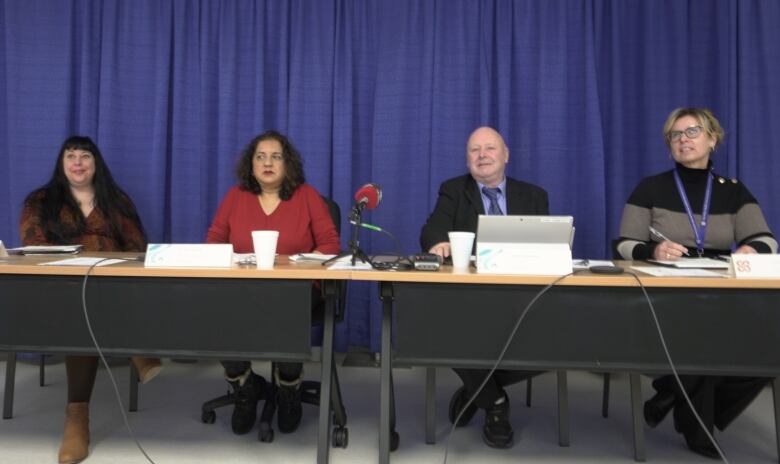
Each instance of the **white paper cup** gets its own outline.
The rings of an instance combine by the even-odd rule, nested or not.
[[[449,232],[449,238],[453,269],[461,271],[468,270],[475,236],[475,233],[471,232]]]
[[[260,269],[273,269],[279,232],[275,231],[261,230],[263,231],[252,231],[252,237],[257,268]]]

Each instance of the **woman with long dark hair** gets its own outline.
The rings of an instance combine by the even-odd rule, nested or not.
[[[72,136],[63,143],[50,180],[42,187],[29,194],[25,200],[20,223],[20,235],[24,245],[59,245],[82,244],[85,251],[143,251],[146,246],[146,236],[140,219],[130,198],[115,182],[98,148],[89,137]],[[99,358],[92,356],[65,356],[68,396],[63,440],[59,453],[59,463],[75,463],[87,458],[89,439],[89,418],[88,405],[94,385]],[[132,361],[138,371],[140,379],[144,384],[160,371],[160,359],[133,357]]]

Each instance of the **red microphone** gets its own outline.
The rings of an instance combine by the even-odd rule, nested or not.
[[[363,206],[368,209],[373,209],[377,207],[381,201],[382,197],[381,189],[377,184],[371,183],[367,183],[358,189],[354,196],[356,202],[358,207],[362,207]]]

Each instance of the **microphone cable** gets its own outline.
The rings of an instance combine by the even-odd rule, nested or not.
[[[724,453],[704,423],[695,407],[683,385],[671,356],[653,304],[646,289],[637,274],[631,271],[625,271],[625,273],[630,275],[637,281],[649,307],[665,356],[672,372],[674,378],[687,405],[705,434],[716,450],[719,456],[724,463],[730,463]]]
[[[390,232],[378,226],[360,222],[360,227],[385,234],[390,237],[393,241],[396,249],[395,254],[390,254],[396,258],[392,261],[376,261],[377,255],[369,256],[369,263],[373,269],[380,270],[408,270],[412,268],[412,264],[406,256],[402,255],[400,241]]]
[[[86,300],[86,288],[89,276],[94,269],[101,263],[108,260],[117,259],[124,261],[135,261],[138,259],[114,258],[103,258],[90,265],[84,277],[81,292],[83,313],[88,331],[99,357],[107,372],[114,391],[115,397],[126,428],[130,435],[136,446],[150,464],[156,464],[146,452],[136,437],[130,425],[118,387],[110,367],[96,338],[89,319]]]
[[[467,409],[471,405],[500,365],[522,322],[528,312],[538,299],[554,286],[568,277],[584,271],[575,271],[556,278],[537,293],[521,312],[496,360],[477,389],[463,406],[454,420],[446,439],[444,459],[443,464],[447,464],[450,439],[454,433],[456,426]],[[651,299],[639,276],[635,273],[630,271],[622,271],[633,277],[639,285],[647,303],[667,361],[677,384],[688,406],[702,429],[715,448],[724,463],[729,464],[729,461],[707,428],[693,404],[686,390],[684,389],[678,373],[667,346],[666,341]]]
[[[474,401],[497,369],[505,356],[508,349],[514,339],[515,335],[526,315],[537,300],[555,285],[566,278],[574,274],[573,272],[558,277],[553,281],[540,290],[524,308],[516,321],[507,339],[496,360],[477,389],[462,408],[453,422],[452,426],[446,440],[445,447],[444,464],[446,464],[447,460],[450,440],[461,417],[468,408]]]

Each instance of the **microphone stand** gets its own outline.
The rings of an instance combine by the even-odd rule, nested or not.
[[[352,207],[349,217],[349,221],[352,226],[351,238],[348,243],[348,250],[322,263],[322,265],[327,265],[340,259],[351,255],[351,265],[354,266],[358,261],[370,264],[372,264],[368,256],[359,246],[358,235],[361,222],[362,211],[365,203],[357,203]]]

